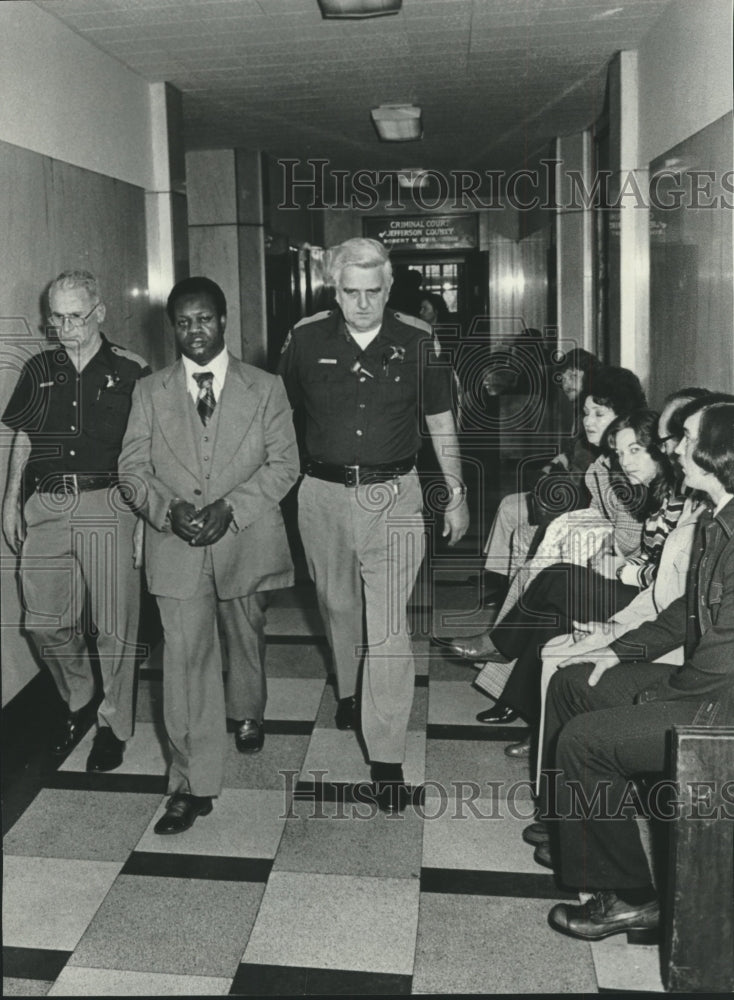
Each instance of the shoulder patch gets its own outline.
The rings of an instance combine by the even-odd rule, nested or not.
[[[148,368],[148,362],[139,355],[127,349],[114,344],[110,344],[111,351],[116,355],[137,364],[142,368]]]
[[[399,312],[395,312],[395,318],[404,324],[414,327],[424,333],[432,336],[432,330],[431,326],[421,319],[405,313]]]
[[[305,317],[296,323],[293,329],[298,329],[303,326],[316,322],[321,321],[329,317],[333,314],[333,310],[325,310],[311,316]]]

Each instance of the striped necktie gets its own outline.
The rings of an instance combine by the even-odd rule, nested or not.
[[[194,373],[193,376],[199,387],[198,397],[196,403],[197,411],[204,426],[206,426],[214,411],[216,403],[213,391],[213,372],[204,372],[202,373]]]

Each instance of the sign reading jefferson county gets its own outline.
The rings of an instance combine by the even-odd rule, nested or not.
[[[380,241],[389,249],[434,251],[433,250],[474,249],[478,246],[477,232],[477,217],[470,215],[424,215],[416,217],[400,217],[396,216],[376,218],[364,217],[363,222],[363,235]]]

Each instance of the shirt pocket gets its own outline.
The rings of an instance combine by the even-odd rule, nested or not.
[[[315,366],[305,373],[303,381],[303,389],[307,407],[316,418],[331,417],[346,418],[350,412],[349,407],[354,406],[357,390],[358,376],[340,371],[337,365]]]
[[[401,370],[393,370],[381,376],[378,387],[381,410],[388,415],[395,416],[402,414],[409,414],[415,412],[417,401],[417,393],[414,380],[409,369],[405,368]]]
[[[96,403],[93,410],[94,427],[87,429],[91,434],[108,442],[122,440],[126,428],[131,406],[131,399],[129,395],[117,392],[103,391]]]

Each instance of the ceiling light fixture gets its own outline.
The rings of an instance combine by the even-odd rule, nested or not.
[[[399,13],[402,5],[402,0],[318,0],[323,19],[361,19]]]
[[[400,104],[385,104],[373,109],[370,113],[379,137],[382,141],[413,141],[422,138],[422,113],[420,108],[412,105]]]
[[[429,178],[424,168],[402,168],[398,173],[398,183],[401,188],[413,190],[423,188],[427,185]]]

